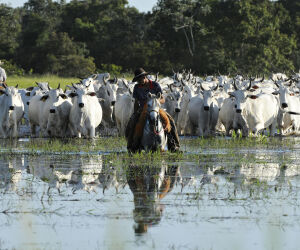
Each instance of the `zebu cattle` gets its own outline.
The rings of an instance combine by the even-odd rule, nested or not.
[[[6,72],[2,67],[0,67],[0,83],[3,82],[3,83],[6,82],[7,77]],[[1,66],[1,61],[0,60],[0,64]]]
[[[20,92],[22,100],[24,107],[24,114],[25,124],[28,125],[29,125],[29,104],[32,97],[38,94],[43,94],[49,91],[49,86],[47,82],[36,82],[36,85],[38,86],[33,87],[29,87],[25,89],[19,89],[19,94]]]
[[[182,94],[181,91],[179,91],[171,85],[169,85],[169,89],[170,89],[165,96],[165,102],[162,106],[173,118],[175,122],[176,123],[178,116],[179,111],[180,113],[180,106]]]
[[[202,91],[201,94],[194,97],[190,100],[188,111],[189,117],[189,123],[190,129],[192,134],[196,134],[199,136],[207,136],[212,134],[214,135],[219,113],[219,109],[213,97],[214,96],[213,92],[218,88],[218,84],[216,87],[209,90],[206,90],[201,86]],[[196,129],[199,131],[196,133]]]
[[[108,73],[103,73],[99,74],[94,74],[82,80],[81,83],[85,86],[90,86],[91,84],[93,85],[94,83],[98,83],[103,84],[103,78],[108,79],[110,78],[110,74]]]
[[[116,77],[113,81],[108,80],[104,76],[102,80],[103,84],[99,82],[95,82],[94,84],[94,88],[97,95],[97,97],[102,99],[101,104],[101,105],[103,112],[103,121],[104,126],[109,127],[110,127],[115,124],[114,123],[113,116],[113,111],[116,100],[116,95],[118,86],[116,84],[118,80]]]
[[[193,91],[191,89],[187,84],[182,81],[183,88],[182,93],[183,91],[180,104],[180,111],[178,114],[177,122],[176,124],[177,130],[180,135],[183,135],[189,132],[189,131],[186,130],[186,128],[188,120],[188,106],[191,99],[194,95]]]
[[[230,130],[233,129],[233,124],[235,113],[235,104],[233,98],[226,98],[223,103],[219,113],[219,121],[224,125],[226,133],[226,137],[230,135]]]
[[[100,102],[103,112],[103,117],[102,122],[105,127],[110,127],[114,125],[113,114],[114,105],[116,101],[116,100],[118,85],[117,86],[118,79],[116,78],[113,80],[109,80],[111,74],[107,73],[104,73],[100,74],[95,74],[81,81],[84,86],[89,86],[89,87],[93,86],[95,93],[96,93],[98,98],[100,98],[101,102]]]
[[[55,120],[51,122],[52,116],[50,116],[52,110],[53,114],[55,112],[55,108],[53,108],[53,104],[59,105],[67,98],[60,87],[59,85],[57,89],[51,89],[46,93],[39,93],[33,97],[30,101],[29,106],[29,119],[31,130],[32,135],[35,135],[36,131],[35,130],[36,126],[39,126],[40,128],[41,135],[46,137],[51,136],[58,136],[65,133],[65,125],[69,124],[65,116],[57,116],[58,112],[55,116]],[[54,123],[54,126],[49,124]],[[48,122],[50,118],[50,123]]]
[[[72,101],[73,105],[71,109],[69,119],[70,123],[70,127],[73,135],[77,137],[81,137],[81,135],[91,138],[95,138],[95,130],[97,126],[101,123],[102,119],[102,109],[95,92],[89,91],[88,87],[82,86],[77,87],[73,86],[76,90],[68,95],[73,99]]]
[[[20,123],[24,113],[24,107],[20,94],[18,93],[17,86],[15,87],[9,87],[4,84],[2,89],[0,89],[0,125],[0,131],[1,135],[5,138],[10,137],[17,137],[18,135],[18,126]]]
[[[296,96],[294,92],[290,91],[288,87],[292,84],[289,84],[289,86],[285,85],[284,86],[284,81],[280,80],[277,81],[274,81],[274,83],[278,88],[278,90],[273,92],[273,94],[279,94],[279,96],[280,108],[278,121],[280,133],[283,134],[287,133],[289,130],[294,131],[299,131],[300,129],[300,117],[299,115],[295,115],[292,113],[299,112],[300,102],[299,96]]]
[[[69,125],[69,117],[72,106],[72,102],[71,101],[65,94],[60,91],[59,86],[58,86],[57,90],[50,90],[48,95],[51,101],[50,102],[50,107],[48,117],[47,127],[46,130],[48,135],[52,137],[66,137],[70,136]]]
[[[264,94],[254,95],[248,94],[248,90],[249,90],[251,86],[251,82],[246,90],[238,90],[234,82],[234,85],[236,90],[229,95],[234,98],[235,108],[236,113],[235,114],[233,124],[234,129],[238,129],[241,128],[243,136],[248,136],[249,131],[253,132],[256,135],[263,130],[270,127],[270,135],[273,136],[275,135],[279,108],[279,101],[271,94]]]
[[[127,86],[125,82],[123,82],[124,86],[128,88],[128,93],[125,93],[118,98],[115,105],[115,118],[118,130],[120,136],[124,136],[125,134],[126,127],[128,123],[130,118],[134,111],[134,103],[135,101],[133,97],[132,98],[132,93],[131,89]]]
[[[288,78],[286,74],[282,73],[273,73],[270,75],[270,79],[272,79],[274,81],[281,80],[279,79],[283,80],[287,80]]]

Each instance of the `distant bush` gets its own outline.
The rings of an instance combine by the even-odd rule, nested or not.
[[[21,76],[24,75],[25,71],[25,70],[19,67],[11,61],[3,60],[2,59],[3,65],[1,67],[5,69],[6,72],[8,77],[11,75]]]
[[[101,69],[99,69],[99,72],[108,72],[112,75],[120,75],[122,70],[122,66],[120,66],[113,64],[101,64]]]
[[[69,77],[76,77],[81,78],[87,75],[90,75],[96,72],[96,68],[92,57],[84,58],[83,56],[79,55],[73,55],[63,56],[59,58],[56,57],[52,55],[48,57],[49,66],[50,64],[51,66],[50,72],[53,74],[56,74],[60,76]]]

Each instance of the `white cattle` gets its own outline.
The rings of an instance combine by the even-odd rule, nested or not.
[[[66,137],[70,136],[70,131],[68,130],[69,126],[69,117],[72,106],[72,103],[70,99],[63,93],[62,92],[59,87],[55,90],[50,90],[48,95],[49,101],[49,107],[48,120],[46,130],[48,135],[52,137]],[[48,109],[44,112],[48,112]],[[44,114],[45,116],[46,118],[46,114]]]
[[[226,137],[230,135],[230,130],[233,129],[233,124],[235,113],[235,104],[233,98],[226,98],[223,103],[219,113],[219,119],[220,123],[224,125],[226,133]]]
[[[91,83],[92,85],[96,83],[103,84],[103,78],[108,79],[110,78],[110,74],[108,73],[103,73],[99,74],[94,74],[82,80],[81,83],[85,86],[89,86]]]
[[[288,78],[286,74],[282,73],[273,73],[270,75],[270,79],[274,80],[272,81],[283,80],[287,80]]]
[[[3,82],[3,83],[6,82],[7,77],[6,72],[2,67],[0,67],[0,83]],[[0,64],[1,66],[1,61],[0,60]]]
[[[81,135],[91,138],[95,138],[95,131],[96,127],[98,127],[102,120],[102,109],[95,92],[91,92],[88,88],[82,85],[82,86],[75,87],[75,91],[69,94],[69,98],[70,97],[74,99],[72,101],[73,105],[71,109],[69,118],[72,134],[78,137],[81,137]]]
[[[66,124],[64,123],[68,124],[68,120],[66,120],[66,116],[61,115],[60,117],[54,114],[56,110],[54,106],[56,104],[58,105],[64,102],[64,100],[67,98],[60,87],[59,85],[57,89],[50,89],[47,93],[43,94],[41,93],[35,96],[30,100],[29,109],[29,119],[31,127],[31,131],[34,136],[35,134],[35,126],[39,126],[41,134],[46,137],[51,136],[59,136],[59,134],[65,132],[64,130],[59,132],[55,131],[60,125],[62,130]],[[53,119],[52,115],[55,116],[54,125],[51,119]],[[50,118],[50,123],[48,122]]]
[[[126,127],[132,114],[133,114],[134,108],[134,104],[135,100],[132,96],[132,91],[131,91],[128,86],[128,89],[129,92],[122,95],[117,100],[115,106],[115,118],[117,126],[119,133],[120,136],[124,136],[125,134]],[[127,86],[125,83],[123,85]]]
[[[169,90],[167,94],[165,94],[165,102],[162,106],[173,118],[175,122],[176,123],[180,110],[180,106],[182,95],[181,91],[179,91],[171,85],[169,85],[170,92]]]
[[[103,80],[103,83],[99,82],[100,81],[94,83],[94,88],[97,95],[97,97],[102,99],[101,104],[101,105],[103,112],[103,125],[107,127],[110,127],[114,125],[113,115],[115,102],[116,102],[116,97],[118,85],[117,86],[118,79],[116,78],[113,80],[108,80],[108,78],[103,77],[102,82]]]
[[[29,125],[29,104],[32,97],[38,94],[39,96],[48,92],[50,88],[49,85],[49,83],[45,82],[36,82],[37,86],[33,87],[29,87],[25,89],[19,89],[19,92],[21,95],[24,107],[24,114],[25,124],[28,125]]]
[[[0,89],[0,125],[0,132],[3,138],[12,137],[17,137],[18,135],[18,126],[20,123],[24,113],[24,106],[22,101],[21,96],[18,92],[17,87],[9,87],[4,84],[3,86],[4,87]]]
[[[188,106],[191,99],[194,95],[194,94],[190,86],[182,81],[183,88],[182,92],[182,96],[180,106],[180,111],[178,114],[177,122],[176,124],[179,135],[183,135],[189,132],[186,128],[187,128],[188,116]]]
[[[218,85],[213,89],[206,90],[201,86],[202,90],[201,95],[198,95],[192,98],[189,104],[188,112],[189,116],[189,124],[192,134],[195,134],[196,128],[198,129],[197,135],[202,136],[214,135],[219,113],[219,109],[213,97],[214,95],[213,91],[217,89]]]
[[[245,90],[241,90],[237,89],[235,85],[236,90],[230,94],[234,99],[235,111],[236,111],[233,124],[234,129],[242,129],[243,136],[248,136],[249,131],[253,132],[255,136],[256,135],[265,129],[270,127],[270,135],[275,136],[278,115],[279,111],[279,103],[278,99],[271,94],[267,94],[251,95],[248,91],[251,85],[249,83],[249,87]]]

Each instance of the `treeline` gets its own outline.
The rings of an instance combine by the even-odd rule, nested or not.
[[[173,70],[192,69],[196,74],[229,73],[258,74],[274,72],[287,72],[298,71],[300,66],[300,0],[280,0],[276,1],[264,0],[159,0],[151,12],[143,13],[132,7],[128,7],[128,0],[74,0],[67,4],[65,0],[58,2],[51,0],[30,0],[20,8],[12,8],[4,4],[0,4],[0,60],[5,61],[7,71],[15,74],[32,73],[42,74],[47,73],[56,74],[62,76],[83,77],[98,71],[108,71],[113,73],[130,72],[137,67],[141,66],[148,70],[165,74],[171,74]]]

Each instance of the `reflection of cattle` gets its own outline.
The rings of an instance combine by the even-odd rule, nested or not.
[[[39,158],[30,158],[26,164],[28,173],[37,177],[49,185],[49,190],[52,188],[56,189],[60,192],[63,186],[72,188],[72,192],[74,193],[79,190],[84,190],[88,192],[92,191],[96,192],[98,188],[103,188],[103,194],[105,190],[114,187],[117,191],[121,181],[117,175],[117,171],[110,165],[103,164],[101,155],[95,157],[87,158],[81,157],[68,160],[68,168],[65,167],[65,162],[55,162],[51,159],[43,158],[42,160]]]
[[[2,157],[0,160],[0,188],[1,190],[10,191],[15,191],[17,190],[17,186],[22,177],[22,171],[24,166],[23,165],[21,156],[15,156],[14,158],[8,157]]]
[[[137,223],[137,227],[135,229],[136,233],[142,233],[147,232],[148,225],[158,224],[161,219],[163,207],[160,203],[160,200],[165,197],[166,194],[172,190],[176,181],[178,166],[163,166],[159,167],[151,166],[130,166],[127,175],[127,181],[130,188],[133,193],[134,197],[134,203],[135,207],[133,213],[135,222]]]

